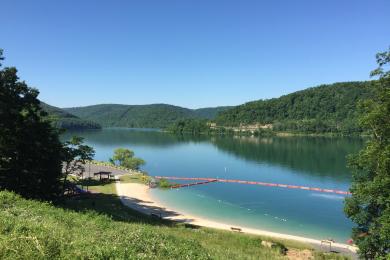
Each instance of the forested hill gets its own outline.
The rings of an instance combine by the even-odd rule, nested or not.
[[[98,124],[94,122],[87,120],[80,119],[80,118],[72,114],[57,107],[52,106],[47,104],[43,102],[41,102],[41,106],[44,111],[48,114],[47,118],[51,121],[52,121],[55,126],[59,128],[70,129],[98,129],[102,127]]]
[[[217,115],[218,113],[229,109],[233,107],[231,106],[221,106],[219,107],[203,108],[192,110],[198,118],[207,119],[214,119]]]
[[[206,108],[202,109],[191,109],[165,104],[137,105],[104,104],[100,105],[96,105],[83,107],[64,108],[64,110],[83,119],[90,120],[98,123],[105,127],[115,126],[122,127],[153,128],[164,128],[179,120],[193,118],[198,118],[213,119],[219,111],[227,110],[229,107]]]
[[[359,132],[357,104],[359,100],[363,100],[372,95],[373,91],[372,85],[374,81],[366,81],[364,82],[349,82],[337,83],[310,88],[279,97],[267,100],[260,100],[247,103],[233,108],[220,113],[215,120],[218,126],[232,126],[260,124],[272,124],[275,131],[293,131],[307,133],[317,133],[334,132],[348,134]]]

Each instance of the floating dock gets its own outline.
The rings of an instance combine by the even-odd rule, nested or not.
[[[338,190],[313,187],[302,186],[294,185],[283,184],[251,181],[241,180],[227,179],[213,178],[191,177],[187,177],[165,176],[155,176],[156,179],[178,180],[197,181],[201,181],[203,182],[198,182],[186,184],[178,184],[171,187],[171,188],[175,188],[190,187],[190,186],[206,184],[214,182],[235,183],[243,184],[256,185],[272,187],[276,187],[294,189],[308,190],[312,191],[328,193],[333,193],[345,195],[350,195],[351,193],[347,191]]]

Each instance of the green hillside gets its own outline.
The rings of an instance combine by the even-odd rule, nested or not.
[[[123,127],[148,128],[164,128],[179,120],[191,118],[204,118],[209,119],[214,118],[217,113],[227,108],[228,107],[210,108],[200,109],[194,110],[176,106],[164,104],[138,105],[103,104],[90,106],[70,108],[64,108],[64,110],[83,119],[94,121],[106,127],[114,126]]]
[[[203,119],[213,119],[221,112],[229,109],[233,107],[231,106],[223,106],[219,107],[203,108],[193,110],[197,117]]]
[[[97,129],[101,128],[101,126],[93,121],[80,119],[80,118],[72,114],[57,107],[52,106],[47,104],[43,102],[41,102],[41,106],[44,111],[48,114],[47,118],[52,121],[55,126],[59,128],[70,129]]]
[[[358,113],[357,105],[359,100],[365,99],[373,94],[372,81],[364,82],[348,82],[338,83],[310,88],[283,96],[267,100],[260,100],[247,103],[222,112],[215,119],[218,126],[232,126],[260,124],[272,124],[275,131],[288,131],[308,133],[327,133],[331,132],[349,134],[357,133],[361,131],[358,125]]]
[[[146,216],[123,206],[114,194],[115,190],[106,187],[107,194],[94,194],[81,198],[77,197],[71,198],[58,205],[24,199],[10,192],[0,191],[0,259],[286,259],[281,250],[285,247],[279,242],[275,248],[261,246],[262,237],[188,226],[160,220]],[[306,252],[320,259],[344,259],[344,257],[332,254],[328,255],[313,251],[304,250],[308,246],[292,241],[282,241],[289,249],[288,254],[297,254]],[[115,184],[107,184],[111,187]]]

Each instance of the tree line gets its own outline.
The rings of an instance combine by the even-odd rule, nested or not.
[[[97,105],[83,107],[65,108],[65,111],[77,116],[82,119],[96,122],[105,127],[120,127],[143,128],[165,128],[179,121],[189,119],[213,119],[219,111],[223,111],[229,108],[227,107],[221,107],[197,109],[191,109],[165,104],[137,105],[104,104],[103,104]]]
[[[93,121],[89,120],[80,119],[80,118],[61,109],[47,104],[41,101],[40,104],[42,110],[48,114],[44,117],[51,122],[53,126],[62,129],[79,129],[77,130],[86,129],[101,129],[101,125]]]
[[[215,122],[220,126],[235,126],[257,124],[272,124],[275,131],[284,131],[304,133],[341,133],[346,135],[360,133],[364,130],[359,124],[358,119],[360,112],[357,108],[358,102],[372,97],[375,81],[367,81],[365,82],[345,82],[319,86],[307,89],[276,98],[265,100],[260,100],[247,103],[222,112],[216,117]]]

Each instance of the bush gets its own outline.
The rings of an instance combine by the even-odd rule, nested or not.
[[[286,255],[287,251],[288,251],[287,247],[283,244],[279,242],[275,242],[272,246],[271,248],[276,249],[278,253],[280,253],[282,255]]]
[[[158,186],[161,188],[170,188],[172,185],[168,180],[164,179],[160,179],[158,183]]]

